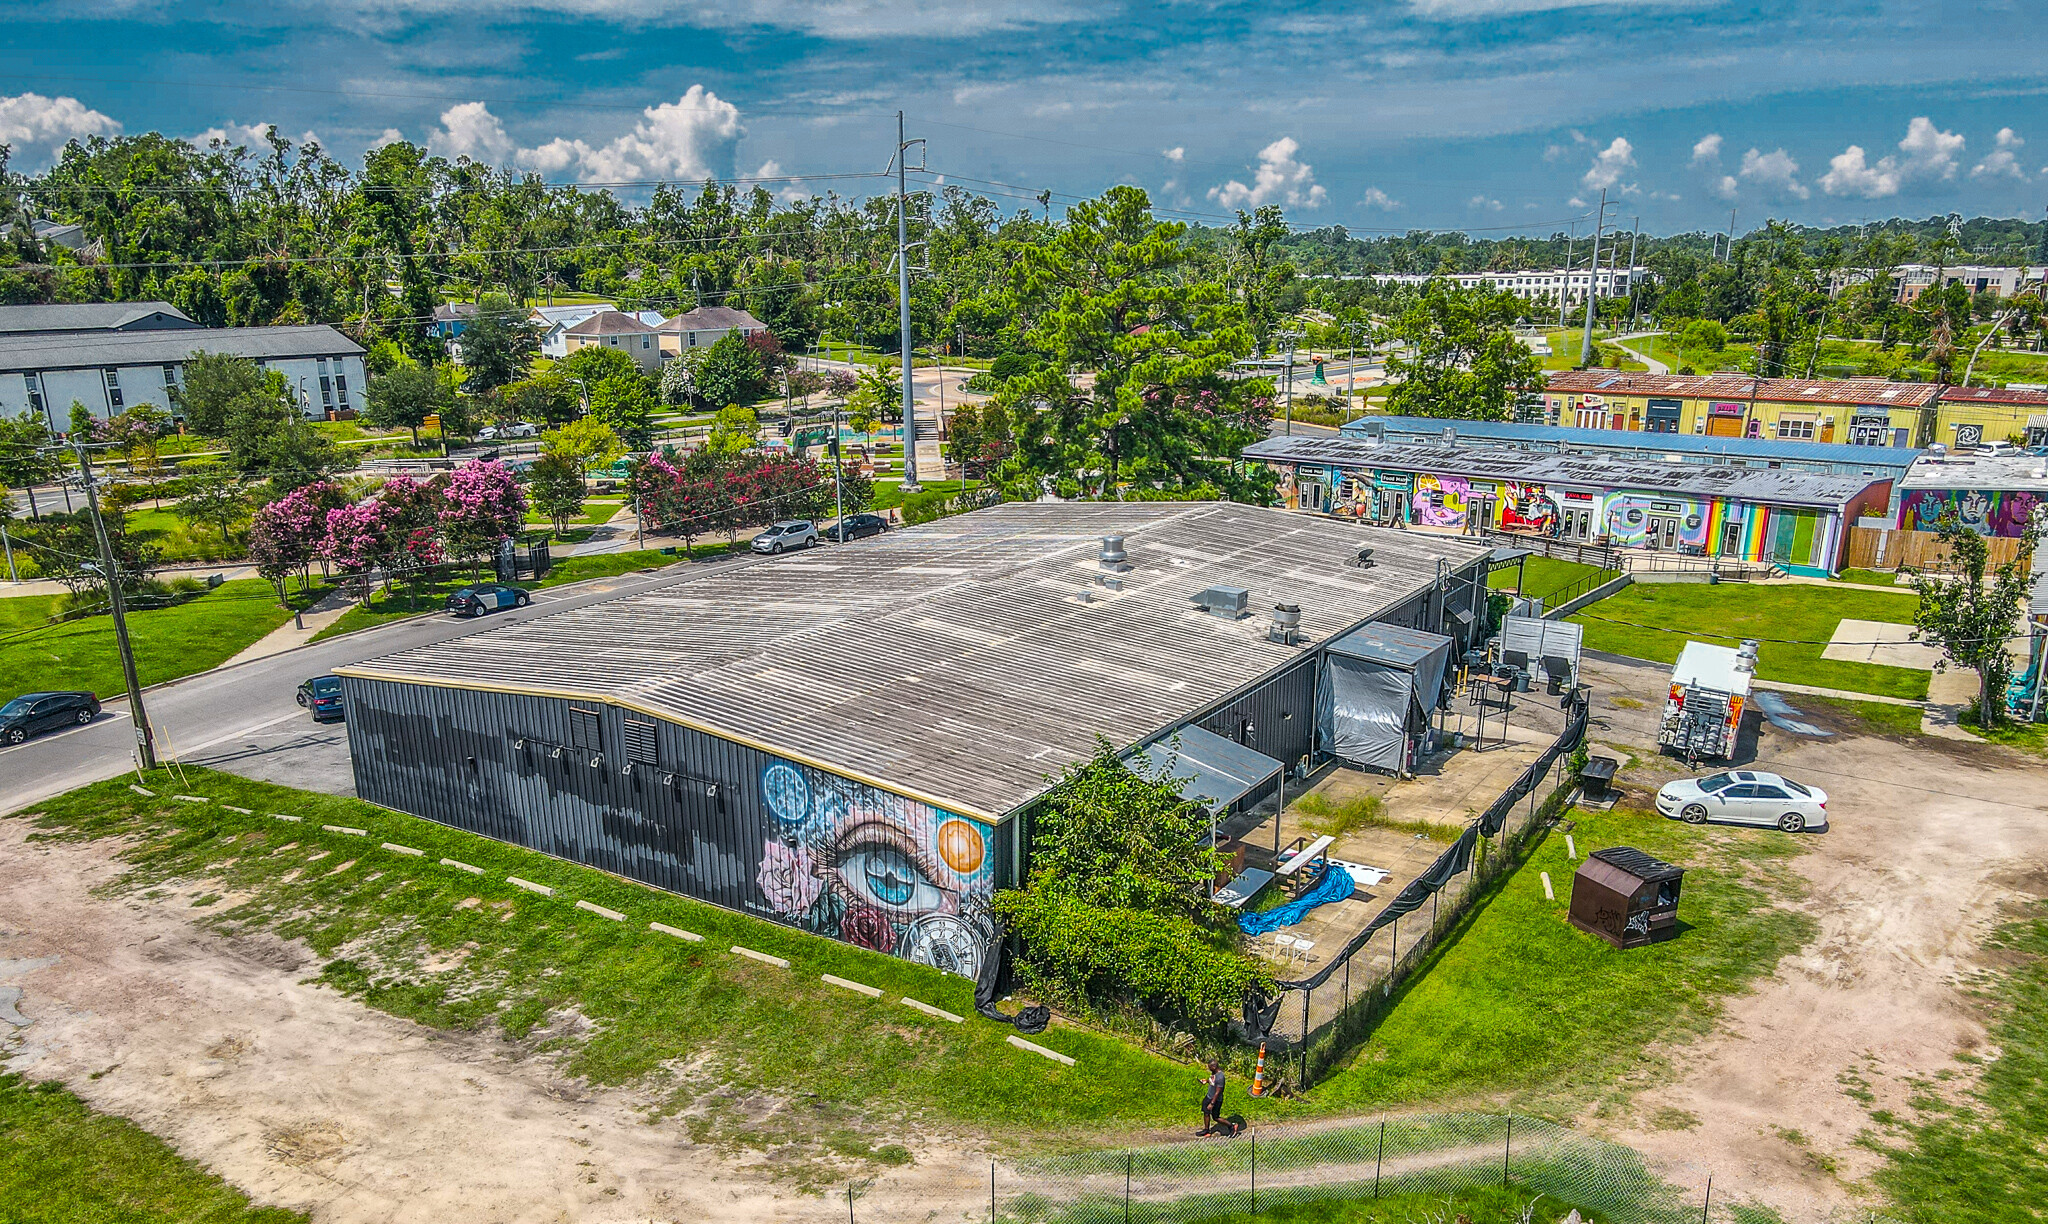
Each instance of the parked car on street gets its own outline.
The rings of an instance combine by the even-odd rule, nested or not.
[[[516,422],[506,425],[485,427],[476,434],[476,441],[494,441],[535,437],[540,432],[536,426],[523,422]]]
[[[870,513],[862,513],[847,516],[843,519],[828,526],[821,533],[824,538],[839,542],[866,538],[884,533],[887,529],[887,522],[881,516]]]
[[[329,674],[309,678],[298,686],[296,700],[298,705],[309,710],[317,723],[345,718],[341,681],[337,676]]]
[[[93,693],[77,691],[52,691],[23,694],[0,706],[0,743],[19,744],[35,735],[73,725],[85,725],[101,712],[100,702]]]
[[[1770,826],[1794,833],[1803,831],[1824,832],[1828,827],[1826,793],[1819,788],[1803,784],[1774,773],[1735,769],[1696,779],[1683,779],[1666,784],[1657,794],[1656,805],[1662,815],[1694,824],[1717,822]]]
[[[446,603],[447,610],[455,615],[473,617],[500,609],[526,606],[532,601],[529,593],[518,588],[494,584],[465,587],[449,594]]]
[[[778,554],[787,550],[812,546],[818,542],[819,536],[816,527],[808,520],[785,520],[774,523],[753,539],[750,549],[757,553]]]

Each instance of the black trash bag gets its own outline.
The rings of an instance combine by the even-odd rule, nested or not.
[[[1049,1024],[1051,1013],[1049,1008],[1041,1005],[1025,1006],[1014,1016],[1004,1013],[997,1004],[1001,991],[1005,930],[1002,920],[996,919],[989,939],[984,945],[976,979],[975,1008],[978,1014],[992,1020],[1013,1025],[1025,1034],[1041,1033]]]
[[[1267,998],[1263,992],[1254,989],[1246,992],[1243,1008],[1244,1024],[1251,1038],[1255,1040],[1263,1040],[1269,1035],[1278,1015],[1281,1005],[1281,997]]]

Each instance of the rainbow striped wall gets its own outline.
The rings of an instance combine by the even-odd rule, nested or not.
[[[1770,513],[1767,507],[1750,505],[1748,517],[1743,534],[1743,560],[1760,560],[1764,557],[1766,534]]]

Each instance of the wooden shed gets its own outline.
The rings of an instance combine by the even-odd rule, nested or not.
[[[1635,947],[1665,939],[1676,933],[1677,911],[1684,871],[1631,847],[1619,847],[1595,851],[1576,871],[1568,917],[1573,926],[1609,941],[1619,948]]]

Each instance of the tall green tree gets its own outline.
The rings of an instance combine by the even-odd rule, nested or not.
[[[1946,519],[1937,526],[1937,535],[1950,548],[1954,577],[1921,574],[1913,582],[1920,599],[1914,622],[1922,639],[1938,647],[1949,662],[1976,672],[1980,681],[1975,713],[1978,726],[1989,730],[2006,721],[2004,694],[2012,671],[2008,646],[2025,611],[2032,587],[2031,559],[2042,533],[2039,523],[2029,524],[2013,559],[1993,570],[1989,564],[1989,546],[1984,537],[1954,519]]]
[[[695,374],[696,391],[707,403],[717,406],[751,401],[761,395],[766,386],[763,365],[759,355],[737,332],[729,332],[712,345]]]
[[[420,446],[419,430],[430,416],[436,416],[452,408],[456,397],[448,383],[433,369],[408,360],[371,382],[368,389],[365,419],[380,429],[409,428],[414,447]]]
[[[1186,226],[1155,219],[1145,192],[1125,185],[1070,209],[1066,225],[1047,241],[1016,250],[1007,276],[1015,311],[1026,320],[1025,341],[1047,364],[1005,382],[1002,398],[1016,448],[1004,469],[1006,482],[1027,493],[1046,484],[1095,496],[1113,496],[1126,485],[1184,493],[1207,489],[1229,496],[1261,496],[1258,474],[1240,473],[1235,462],[1244,445],[1260,436],[1270,413],[1269,385],[1224,377],[1231,364],[1252,352],[1252,333],[1224,285],[1203,274],[1185,243]]]
[[[1391,335],[1406,346],[1387,359],[1389,378],[1398,382],[1389,393],[1388,411],[1393,414],[1474,420],[1507,420],[1520,393],[1542,386],[1541,364],[1512,331],[1521,305],[1511,293],[1483,288],[1461,289],[1440,278],[1427,282],[1391,324]]]
[[[462,389],[473,395],[487,393],[524,379],[540,353],[540,329],[503,294],[487,293],[480,298],[475,312],[456,342],[467,376]]]
[[[39,519],[41,515],[35,496],[35,486],[54,480],[60,465],[52,447],[53,439],[43,419],[25,411],[13,419],[0,414],[0,484],[25,490],[29,499],[31,519]]]
[[[241,479],[232,469],[213,461],[196,461],[183,465],[180,473],[188,487],[188,493],[174,504],[173,513],[190,525],[207,524],[220,532],[224,546],[231,543],[235,527],[248,519],[252,506],[251,499]]]

